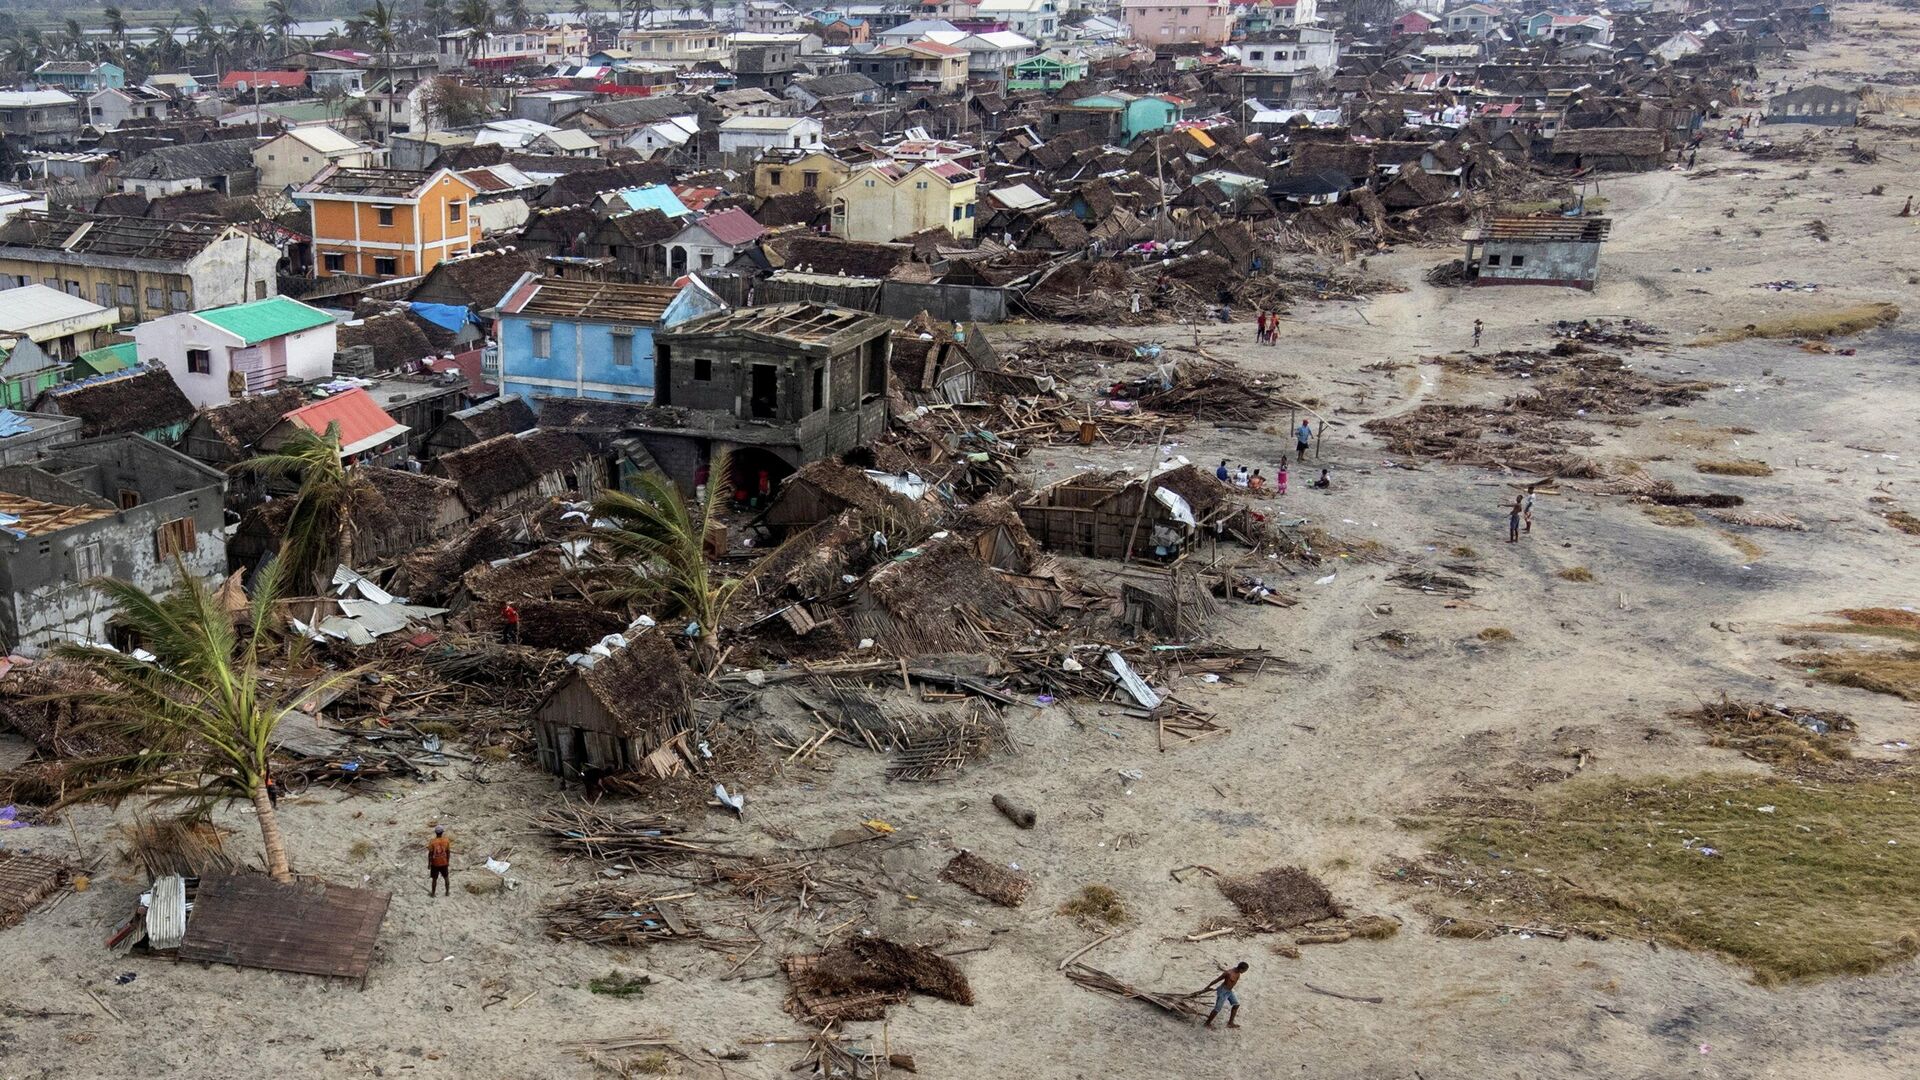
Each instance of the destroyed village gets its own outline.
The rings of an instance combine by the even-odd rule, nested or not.
[[[0,1078],[252,1077],[819,1080],[1912,1080],[1920,1053],[1920,0],[866,0],[812,10],[783,0],[216,0],[177,9],[0,1]]]

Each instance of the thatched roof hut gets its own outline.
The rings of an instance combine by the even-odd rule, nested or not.
[[[630,639],[628,644],[573,670],[534,712],[537,751],[543,767],[562,776],[627,772],[639,768],[649,754],[664,748],[686,722],[692,708],[694,678],[665,633],[655,630]]]

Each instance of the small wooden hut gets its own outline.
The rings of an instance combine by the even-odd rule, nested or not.
[[[665,633],[652,631],[631,639],[627,645],[601,657],[589,653],[536,710],[534,719],[537,753],[543,767],[556,774],[573,778],[636,771],[651,753],[667,745],[685,725],[692,709],[692,677]]]

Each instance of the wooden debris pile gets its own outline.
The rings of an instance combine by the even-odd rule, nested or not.
[[[1238,365],[1227,361],[1185,360],[1176,365],[1176,374],[1170,388],[1145,394],[1139,400],[1140,406],[1160,416],[1171,415],[1218,423],[1265,424],[1274,422],[1274,417],[1286,404],[1274,386],[1248,373]]]
[[[0,929],[5,929],[18,923],[40,904],[55,893],[68,878],[68,870],[61,862],[43,856],[0,851]]]
[[[957,965],[926,947],[907,945],[876,937],[858,938],[816,954],[794,954],[783,959],[782,966],[791,987],[785,1010],[802,1021],[819,1024],[884,1019],[887,1006],[904,1001],[910,993],[918,993],[969,1006],[974,1000],[971,985]]]
[[[991,863],[963,848],[940,872],[940,878],[1005,907],[1017,908],[1032,888],[1033,880],[1030,875]]]
[[[128,828],[129,857],[140,864],[151,880],[170,875],[189,878],[232,872],[236,869],[234,862],[225,852],[220,831],[209,822],[193,820],[190,816],[140,820]]]
[[[1704,703],[1696,709],[1675,714],[1697,724],[1709,733],[1712,746],[1735,749],[1746,757],[1785,769],[1817,769],[1850,758],[1856,724],[1848,717],[1834,711],[1759,702],[1747,703],[1731,701],[1724,694],[1720,700]]]
[[[1221,892],[1242,914],[1253,929],[1268,932],[1287,930],[1323,920],[1338,918],[1344,913],[1324,885],[1301,867],[1279,866],[1245,876],[1216,878],[1216,883]]]
[[[629,869],[658,872],[691,858],[725,854],[711,844],[681,838],[682,828],[669,817],[662,815],[613,816],[579,804],[567,803],[538,814],[532,822],[559,851],[580,855],[599,861],[613,862]]]
[[[675,939],[695,940],[705,938],[698,925],[683,916],[671,901],[690,896],[656,897],[645,890],[626,885],[589,885],[569,891],[546,906],[542,914],[550,938],[601,946],[629,948]]]

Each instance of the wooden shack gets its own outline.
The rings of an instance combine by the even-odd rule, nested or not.
[[[627,645],[601,657],[589,653],[540,705],[534,715],[536,750],[542,767],[566,778],[636,771],[651,753],[664,747],[685,727],[692,708],[692,678],[666,634],[656,630],[632,638]]]
[[[862,470],[831,459],[808,463],[782,481],[764,519],[779,537],[814,525],[852,509],[877,519],[891,519],[909,528],[925,524],[925,516],[918,502],[870,477]]]
[[[1156,474],[1150,482],[1125,474],[1077,474],[1036,492],[1018,503],[1019,518],[1031,536],[1048,550],[1099,558],[1125,558],[1130,541],[1137,555],[1172,558],[1188,550],[1197,539],[1220,528],[1246,535],[1245,508],[1229,498],[1229,488],[1190,464]]]

